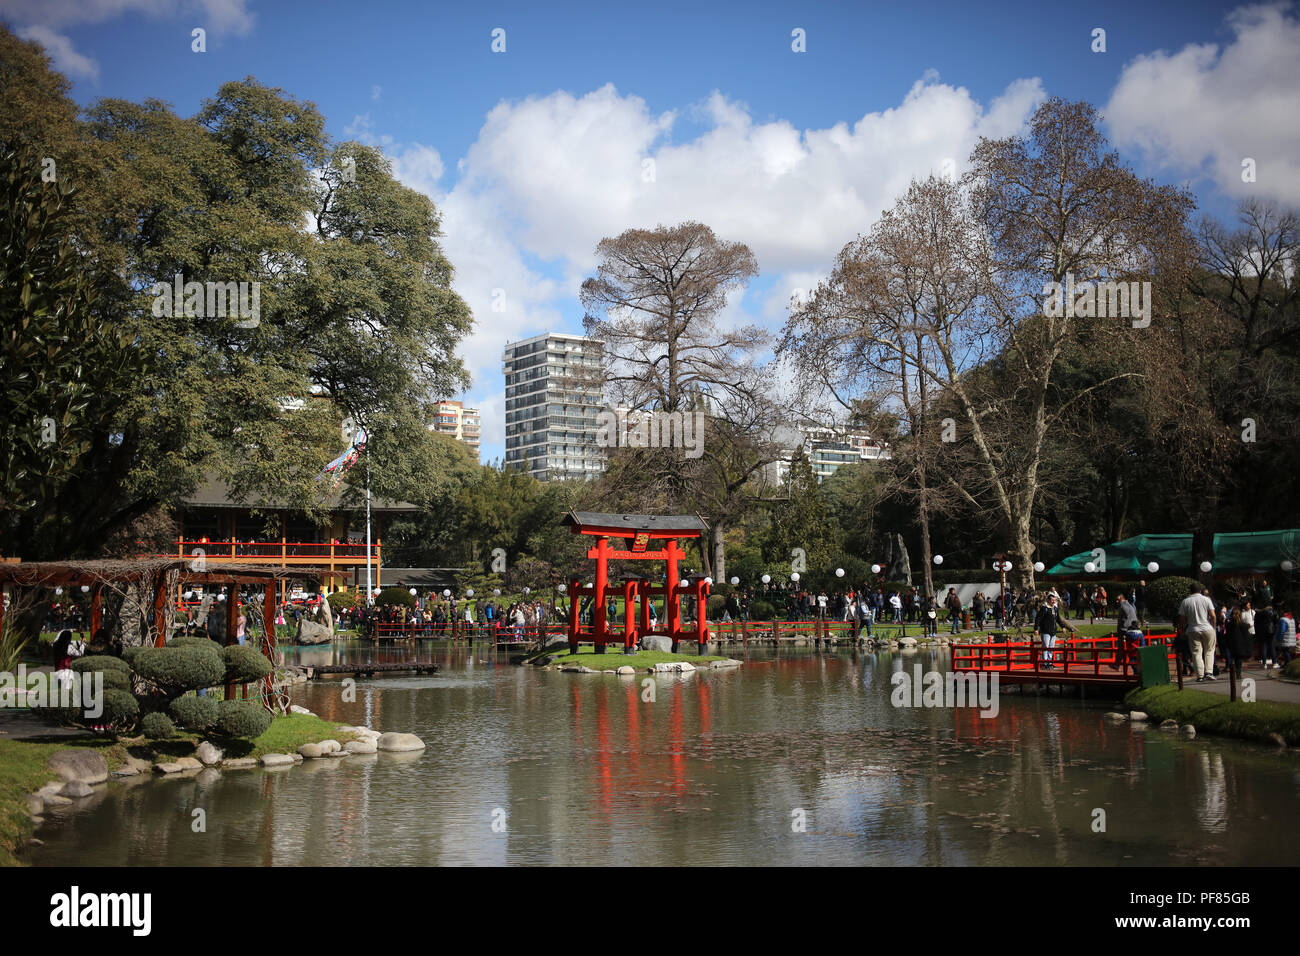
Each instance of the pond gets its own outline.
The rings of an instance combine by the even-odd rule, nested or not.
[[[424,644],[416,652],[441,663],[440,673],[358,681],[352,702],[337,679],[299,685],[294,699],[326,719],[418,734],[429,747],[421,753],[311,761],[287,770],[211,772],[185,778],[113,780],[79,810],[51,812],[29,857],[37,865],[411,865],[483,864],[800,865],[1294,865],[1300,856],[1286,837],[1300,791],[1300,765],[1294,752],[1218,739],[1187,740],[1149,727],[1104,721],[1115,701],[1018,692],[1003,687],[996,717],[981,718],[976,709],[893,707],[890,675],[899,668],[947,669],[947,651],[886,652],[735,649],[745,667],[652,678],[562,673],[510,665],[483,650]],[[401,659],[411,652],[348,642],[333,648],[289,651],[305,663]]]

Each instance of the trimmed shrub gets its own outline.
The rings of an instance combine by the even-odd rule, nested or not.
[[[81,718],[82,723],[92,723],[105,725],[112,729],[126,729],[134,724],[139,713],[139,707],[135,697],[127,691],[115,689],[105,689],[103,696],[103,714],[93,719]]]
[[[1188,596],[1193,585],[1199,585],[1196,581],[1190,578],[1178,576],[1169,576],[1157,579],[1148,584],[1145,595],[1147,609],[1155,616],[1173,619],[1182,600]]]
[[[132,667],[138,675],[170,692],[178,692],[214,686],[223,682],[226,670],[223,658],[214,645],[212,650],[195,646],[181,647],[145,648],[135,655]]]
[[[126,662],[116,657],[105,655],[92,655],[80,657],[72,661],[71,668],[74,672],[83,673],[99,671],[112,671],[119,672],[125,676],[129,675],[130,667]]]
[[[711,620],[716,620],[720,619],[725,609],[726,599],[723,595],[713,594],[707,600],[707,617]]]
[[[764,600],[753,600],[750,605],[750,614],[751,620],[771,621],[775,612],[773,605],[769,602]]]
[[[140,730],[148,739],[163,740],[175,735],[175,727],[171,719],[165,714],[161,712],[152,712],[145,715],[140,722]]]
[[[122,648],[122,654],[121,659],[130,667],[135,657],[140,651],[146,649],[143,646],[137,645]]]
[[[342,609],[355,609],[360,605],[361,601],[360,595],[354,591],[339,591],[329,594],[326,598],[330,605],[331,609],[335,614]]]
[[[398,587],[384,588],[375,599],[376,605],[398,605],[410,608],[415,607],[416,599],[407,589]]]
[[[272,721],[272,715],[260,704],[252,701],[236,700],[221,701],[218,707],[217,731],[224,736],[249,739],[255,738],[266,732]]]
[[[102,675],[104,689],[114,689],[128,691],[132,691],[132,682],[129,672],[113,670],[105,670],[83,674],[83,679],[87,678],[92,679],[94,674]]]
[[[185,695],[172,701],[169,707],[169,713],[176,723],[189,731],[204,732],[215,726],[218,719],[218,703],[214,698],[194,695]]]
[[[251,646],[232,645],[223,649],[223,658],[225,665],[225,681],[239,683],[253,682],[268,676],[272,671],[272,664],[261,651]]]
[[[198,647],[202,649],[216,650],[219,653],[223,647],[219,643],[206,637],[190,636],[176,637],[166,643],[165,648]]]

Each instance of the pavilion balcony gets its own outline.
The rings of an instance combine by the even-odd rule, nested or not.
[[[275,567],[314,566],[332,568],[363,566],[367,563],[367,546],[363,543],[274,541],[246,541],[200,538],[196,539],[177,539],[174,556],[190,559],[201,556],[210,563],[233,563],[271,566]],[[381,544],[376,540],[369,549],[370,564],[381,566]]]

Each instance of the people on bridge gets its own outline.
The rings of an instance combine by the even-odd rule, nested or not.
[[[1075,633],[1075,628],[1060,617],[1059,600],[1055,595],[1049,595],[1047,602],[1040,606],[1034,620],[1034,632],[1041,640],[1043,648],[1042,657],[1043,661],[1042,670],[1055,669],[1052,649],[1055,645],[1057,636],[1063,628]]]

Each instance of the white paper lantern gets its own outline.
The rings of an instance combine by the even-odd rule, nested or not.
[[[1037,562],[1033,565],[1035,572],[1041,573],[1045,571],[1045,564],[1042,562]]]
[[[730,581],[731,585],[736,586],[739,584],[740,580],[738,576],[731,576]]]
[[[881,571],[881,565],[877,564],[873,564],[871,567],[872,574],[879,574]]]
[[[771,582],[771,578],[769,574],[763,574],[761,577],[761,582],[765,585]]]
[[[186,591],[183,595],[184,600],[189,600],[193,599],[194,595],[194,591]]]
[[[220,602],[224,602],[226,599],[226,595],[223,593],[217,595],[217,600]]]
[[[790,576],[790,580],[797,583],[800,579],[800,575],[799,572],[792,572]]]
[[[501,592],[499,588],[494,588],[493,593],[494,596],[500,596]]]
[[[1147,568],[1148,571],[1153,574],[1157,573],[1159,569],[1159,565],[1158,562],[1153,561],[1148,563]]]
[[[712,577],[705,577],[705,584],[710,587],[712,587],[713,581]]]
[[[834,571],[837,578],[843,578],[845,574],[844,568],[838,568]]]
[[[417,589],[413,587],[409,589],[409,593],[414,597],[417,593]]]
[[[80,589],[81,589],[82,593],[87,593],[90,589],[88,585],[82,585]]]
[[[943,555],[934,555],[933,560],[934,564],[939,565],[943,563]]]
[[[466,598],[472,598],[475,593],[473,589],[466,589]]]
[[[1280,565],[1282,570],[1288,572],[1292,571],[1294,567],[1293,562],[1288,559],[1282,561]]]
[[[1084,566],[1085,572],[1089,573],[1093,573],[1096,571],[1096,567],[1095,563],[1091,562],[1087,562]]]
[[[689,586],[689,581],[683,577],[679,583],[680,588],[685,588]]]
[[[60,596],[63,592],[63,588],[60,586],[55,588],[55,594]]]
[[[1199,566],[1202,573],[1209,573],[1212,569],[1212,563],[1208,561],[1202,561]]]
[[[444,589],[444,590],[443,594],[444,598],[448,598],[452,595],[449,589]]]

